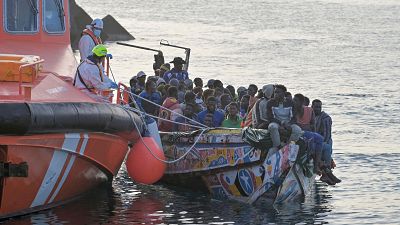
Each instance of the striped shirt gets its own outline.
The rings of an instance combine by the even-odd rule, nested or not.
[[[331,134],[332,128],[332,120],[330,116],[326,113],[325,112],[321,112],[321,114],[315,117],[315,124],[316,132],[323,136],[324,140],[323,142],[328,143],[328,144],[332,142],[332,138]]]

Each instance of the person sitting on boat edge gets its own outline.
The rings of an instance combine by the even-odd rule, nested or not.
[[[213,115],[213,127],[220,127],[224,119],[224,113],[221,112],[217,110],[216,105],[216,98],[213,96],[211,96],[207,98],[206,103],[207,109],[203,111],[198,114],[198,119],[200,123],[204,124],[204,121],[207,114],[209,113]]]
[[[263,96],[258,100],[257,101],[252,112],[252,124],[253,128],[260,129],[267,129],[268,127],[267,112],[267,102],[272,98],[274,90],[274,85],[270,84],[262,86],[262,90]]]
[[[296,124],[299,125],[302,130],[314,132],[315,130],[315,117],[314,112],[312,108],[304,105],[305,98],[303,94],[299,93],[295,94],[292,100],[293,102],[293,109],[294,115],[296,118]]]
[[[156,90],[156,86],[154,82],[152,80],[148,80],[145,85],[145,90],[144,90],[138,95],[142,98],[137,98],[137,103],[140,108],[147,113],[152,114],[150,115],[158,116],[159,111],[159,107],[157,105],[161,105],[162,104],[161,100],[162,100],[161,94]],[[158,104],[156,105],[152,104],[153,103]]]
[[[323,170],[331,179],[337,183],[339,183],[342,181],[340,179],[333,175],[332,170],[333,169],[332,164],[334,164],[332,157],[332,143],[333,145],[332,136],[332,120],[330,116],[326,112],[322,111],[322,101],[318,99],[314,99],[312,102],[312,108],[315,114],[315,128],[316,132],[323,136],[323,146],[322,159],[324,166]]]
[[[285,131],[292,131],[291,132],[288,142],[294,141],[295,142],[299,139],[303,132],[300,127],[296,125],[296,121],[292,110],[293,106],[292,102],[288,102],[284,101],[284,94],[287,90],[284,85],[275,85],[274,90],[274,98],[270,99],[267,103],[267,119],[269,123],[268,126],[268,131],[270,132],[273,145],[272,150],[276,151],[281,147],[280,130]]]
[[[100,44],[95,46],[91,52],[94,53],[81,62],[77,69],[74,80],[73,85],[78,88],[83,92],[98,101],[105,102],[109,102],[109,96],[102,96],[100,92],[108,90],[111,88],[114,89],[118,88],[117,84],[111,80],[105,75],[103,65],[102,67],[101,63],[107,55],[107,50],[104,45]]]
[[[241,124],[242,120],[239,116],[238,113],[238,104],[235,102],[231,102],[227,107],[228,112],[229,112],[227,117],[222,123],[222,127],[231,128],[241,128]]]
[[[172,86],[168,88],[167,92],[168,96],[164,101],[162,106],[160,109],[159,117],[161,118],[158,122],[159,130],[162,131],[168,132],[172,131],[173,127],[173,123],[170,121],[175,121],[175,120],[182,112],[180,105],[177,99],[178,95],[178,90],[176,87]]]
[[[313,158],[314,166],[314,173],[321,175],[321,157],[323,149],[322,145],[323,137],[317,133],[315,133],[315,124],[314,113],[311,107],[304,106],[304,95],[299,93],[294,95],[292,100],[293,104],[293,113],[296,120],[296,124],[301,127],[304,132],[303,137],[308,145],[310,150],[310,154]],[[334,182],[327,180],[326,183],[331,184]]]
[[[181,57],[175,57],[173,61],[169,62],[174,64],[174,67],[169,71],[164,73],[163,79],[168,83],[173,78],[175,78],[179,80],[180,82],[181,80],[183,81],[190,78],[187,71],[183,70],[183,64],[187,64],[186,63]]]
[[[187,103],[186,102],[185,107],[183,110],[183,116],[178,116],[174,121],[179,123],[174,123],[173,127],[173,131],[177,131],[184,132],[192,131],[196,130],[196,128],[189,125],[193,125],[200,126],[194,122],[192,121],[197,121],[197,116],[194,112],[195,105],[192,103]]]
[[[85,59],[90,55],[92,54],[92,49],[97,45],[102,44],[102,39],[101,41],[100,35],[103,29],[103,21],[100,19],[94,19],[91,23],[91,24],[86,26],[86,28],[82,31],[81,38],[80,38],[78,46],[80,54],[81,62]]]

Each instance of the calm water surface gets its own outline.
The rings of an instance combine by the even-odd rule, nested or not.
[[[102,187],[84,198],[59,208],[7,221],[13,224],[65,224],[292,224],[296,223],[303,224],[400,224],[400,137],[400,26],[400,1],[341,0],[299,1],[272,0],[224,1],[218,0],[172,1],[125,1],[121,0],[105,1],[101,4],[93,0],[77,0],[94,17],[103,17],[109,13],[118,19],[137,39],[130,43],[163,50],[166,60],[185,55],[182,50],[159,46],[159,41],[166,38],[170,43],[192,48],[191,64],[189,70],[191,78],[198,76],[204,79],[217,78],[236,87],[253,83],[261,86],[268,83],[284,83],[292,93],[303,93],[311,99],[318,98],[324,102],[324,110],[334,118],[334,157],[338,165],[334,173],[344,181],[340,185],[331,187],[317,181],[313,195],[303,203],[273,207],[264,199],[251,206],[233,202],[221,202],[213,200],[203,193],[195,193],[165,186],[142,186],[131,182],[123,168],[110,187]],[[109,43],[110,49],[114,56],[113,71],[119,80],[126,82],[140,70],[152,74],[153,53]]]

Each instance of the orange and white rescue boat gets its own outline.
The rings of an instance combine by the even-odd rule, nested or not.
[[[1,0],[0,35],[0,218],[24,214],[62,204],[81,195],[101,183],[111,179],[118,171],[128,150],[128,144],[135,142],[143,129],[143,123],[138,115],[121,107],[117,104],[99,103],[77,89],[71,84],[78,64],[70,47],[69,0]]]

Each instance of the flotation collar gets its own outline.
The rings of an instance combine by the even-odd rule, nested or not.
[[[85,35],[89,35],[92,39],[94,41],[95,45],[102,44],[102,41],[100,37],[96,37],[93,32],[92,30],[88,29],[84,29],[82,32],[81,36]]]

